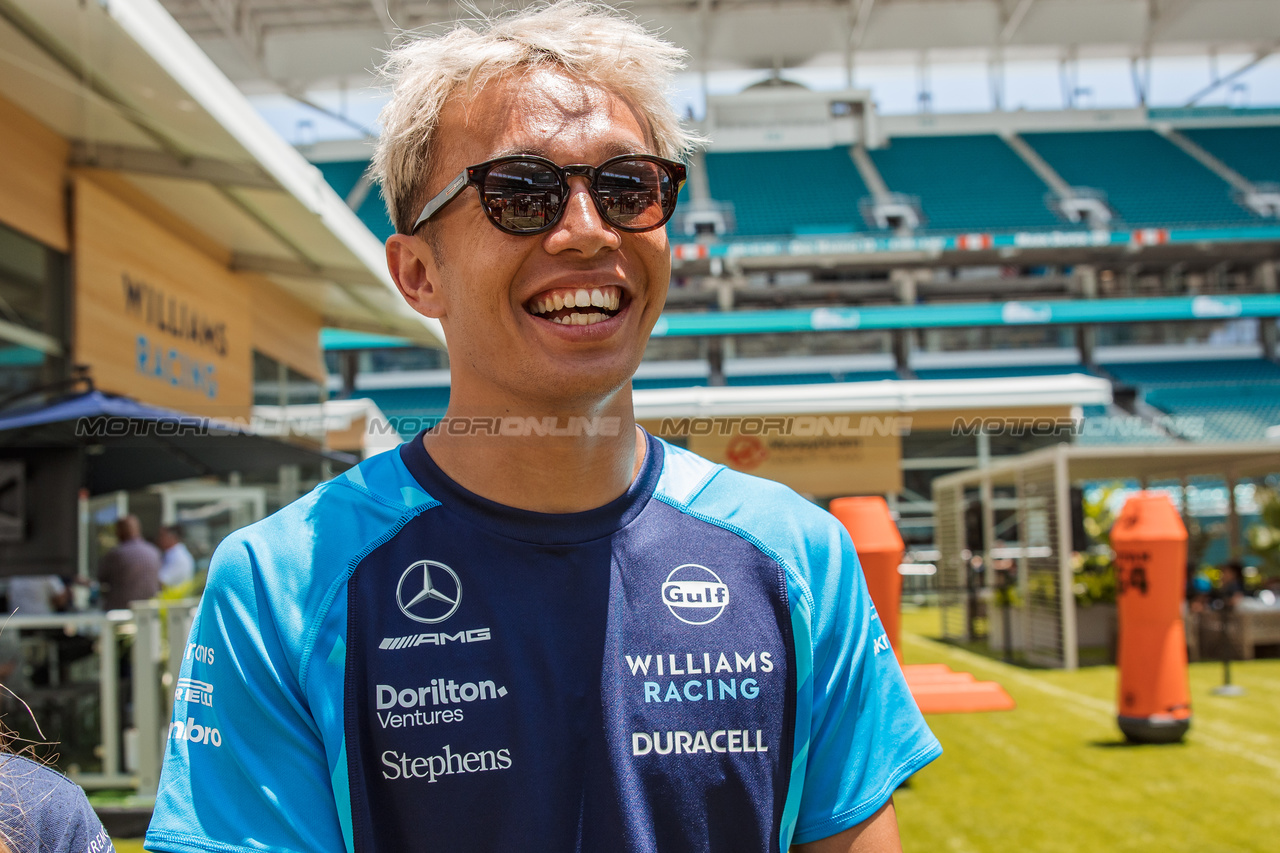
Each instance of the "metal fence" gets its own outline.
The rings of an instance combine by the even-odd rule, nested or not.
[[[936,577],[942,636],[948,639],[967,642],[971,639],[968,612],[969,604],[967,588],[967,561],[964,555],[965,549],[964,491],[962,485],[949,488],[935,488],[933,496],[936,508],[935,533],[939,553]]]
[[[88,789],[119,788],[136,790],[141,798],[153,797],[156,793],[175,687],[198,599],[134,602],[129,610],[9,617],[2,628],[18,651],[20,666],[28,670],[38,667],[42,676],[39,686],[20,673],[15,694],[30,708],[46,741],[59,743],[78,730],[96,730],[96,743],[72,756],[77,766],[63,766],[77,783]],[[97,769],[85,769],[79,763],[83,754],[97,758]]]
[[[1067,446],[1062,445],[1016,460],[1022,463],[958,472],[934,480],[933,495],[936,506],[935,527],[939,551],[939,592],[943,639],[965,643],[987,638],[992,619],[1000,619],[1014,636],[1002,638],[1009,648],[1020,649],[1028,663],[1073,669],[1077,666],[1071,539],[1070,477],[1067,467]],[[996,542],[992,517],[993,492],[996,485],[1014,488],[1017,541]],[[994,564],[997,559],[1014,559],[1015,591],[1007,603],[1012,613],[995,614]],[[971,503],[980,512],[981,544],[968,542],[966,515]],[[983,557],[980,569],[970,553],[970,546]]]
[[[1070,595],[1071,577],[1063,578],[1059,532],[1065,526],[1069,532],[1070,519],[1069,510],[1065,520],[1060,515],[1057,497],[1056,466],[1050,464],[1018,470],[1016,488],[1021,547],[1017,565],[1017,609],[1021,611],[1022,645],[1028,662],[1049,667],[1069,666],[1063,628],[1063,594]]]

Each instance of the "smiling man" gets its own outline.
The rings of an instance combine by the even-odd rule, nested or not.
[[[570,0],[402,46],[390,58],[395,87],[375,162],[399,233],[386,243],[390,269],[409,305],[445,326],[453,377],[445,423],[368,462],[222,543],[187,650],[148,849],[172,851],[726,851],[888,851],[900,849],[891,795],[899,784],[941,751],[914,706],[867,594],[853,546],[833,518],[779,485],[737,474],[648,436],[634,425],[630,382],[667,294],[671,260],[664,230],[686,172],[677,160],[691,145],[664,97],[681,53],[618,14]]]

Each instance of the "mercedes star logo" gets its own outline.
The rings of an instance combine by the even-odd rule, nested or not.
[[[412,620],[429,624],[443,622],[453,615],[460,603],[462,590],[458,576],[448,565],[430,560],[422,560],[409,565],[402,574],[397,587],[397,602],[402,612]]]

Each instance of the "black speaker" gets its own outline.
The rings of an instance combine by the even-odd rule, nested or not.
[[[984,544],[983,535],[982,507],[981,500],[976,500],[967,501],[964,514],[964,547],[975,554],[982,553]]]
[[[0,451],[0,576],[52,574],[62,576],[74,575],[76,569],[77,525],[77,499],[81,481],[81,456],[78,448],[42,449],[23,449],[7,448]]]
[[[0,461],[0,543],[20,543],[26,538],[26,510],[25,465],[17,460]]]
[[[1091,542],[1084,525],[1084,511],[1083,507],[1084,497],[1083,489],[1073,486],[1070,491],[1071,529],[1072,550],[1079,552],[1087,551],[1090,546]]]

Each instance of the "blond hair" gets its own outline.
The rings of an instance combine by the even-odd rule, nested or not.
[[[607,6],[585,0],[557,0],[517,12],[460,25],[437,37],[411,36],[390,51],[381,72],[392,84],[392,97],[381,113],[382,132],[372,161],[372,171],[382,185],[390,217],[399,233],[407,233],[417,217],[432,167],[438,119],[448,98],[462,87],[470,97],[487,83],[508,73],[556,67],[578,80],[607,90],[626,100],[645,120],[657,155],[676,160],[688,153],[701,139],[682,126],[667,97],[673,74],[683,68],[686,51],[649,33],[642,25]]]

